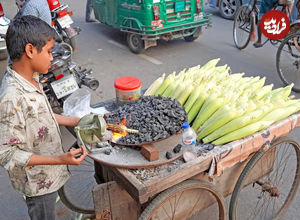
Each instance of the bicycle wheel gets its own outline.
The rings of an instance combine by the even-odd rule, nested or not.
[[[224,200],[222,195],[212,184],[196,180],[187,180],[166,190],[160,194],[148,205],[139,218],[139,220],[154,220],[158,219],[160,220],[164,220],[171,219],[169,220],[196,219],[226,219],[226,214]]]
[[[233,220],[242,219],[244,220],[249,219],[253,220],[257,219],[262,220],[277,219],[281,219],[287,210],[296,193],[300,180],[300,145],[295,141],[288,138],[281,138],[272,144],[268,150],[262,149],[255,153],[242,172],[236,184],[231,198],[229,212],[229,219]]]
[[[94,177],[94,164],[92,159],[86,157],[79,166],[68,166],[71,173],[71,177],[62,188],[58,191],[61,201],[70,209],[75,212],[86,214],[95,214],[94,207],[92,191],[95,185],[96,185],[96,181]]]
[[[253,24],[254,20],[251,14],[251,13],[249,5],[242,5],[238,10],[236,14],[234,19],[233,32],[233,36],[234,42],[237,48],[239,49],[243,49],[249,44],[251,33],[253,29]]]
[[[288,35],[281,43],[277,51],[276,60],[276,66],[279,76],[285,85],[289,85],[294,82],[294,87],[291,89],[296,92],[300,92],[300,33],[293,33],[295,34]]]

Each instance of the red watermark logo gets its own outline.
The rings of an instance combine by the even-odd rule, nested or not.
[[[263,34],[268,38],[272,40],[278,40],[283,38],[288,34],[290,26],[290,23],[288,18],[284,12],[277,10],[271,10],[263,15],[261,20],[260,23],[260,28]]]

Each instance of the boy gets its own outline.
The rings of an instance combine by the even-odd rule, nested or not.
[[[86,156],[86,150],[82,147],[79,149],[71,149],[70,152],[64,153],[61,141],[61,136],[58,125],[69,126],[76,126],[80,118],[57,115],[52,112],[50,105],[38,82],[38,73],[42,74],[47,72],[53,58],[51,53],[56,35],[55,30],[45,22],[38,18],[31,16],[24,16],[17,18],[11,22],[6,35],[6,42],[8,52],[12,61],[12,65],[8,67],[0,88],[0,163],[8,172],[12,183],[15,189],[26,196],[26,201],[29,215],[32,220],[51,220],[55,219],[55,202],[57,194],[56,192],[69,179],[69,172],[66,165],[79,165]],[[79,158],[74,157],[81,153]]]

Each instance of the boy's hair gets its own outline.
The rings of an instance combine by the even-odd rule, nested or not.
[[[20,59],[25,51],[25,46],[29,43],[33,45],[40,52],[45,45],[46,45],[48,41],[52,39],[56,40],[57,36],[56,31],[51,27],[44,21],[36,17],[29,15],[25,16],[17,16],[10,24],[7,31],[6,36],[6,43],[9,56],[11,60],[16,60]]]

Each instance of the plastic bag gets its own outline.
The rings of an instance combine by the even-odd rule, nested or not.
[[[80,117],[80,118],[92,112],[96,114],[100,114],[103,115],[109,112],[103,107],[95,108],[91,108],[90,105],[91,94],[90,93],[87,89],[81,88],[80,88],[70,95],[65,101],[63,105],[63,115],[70,116]]]

